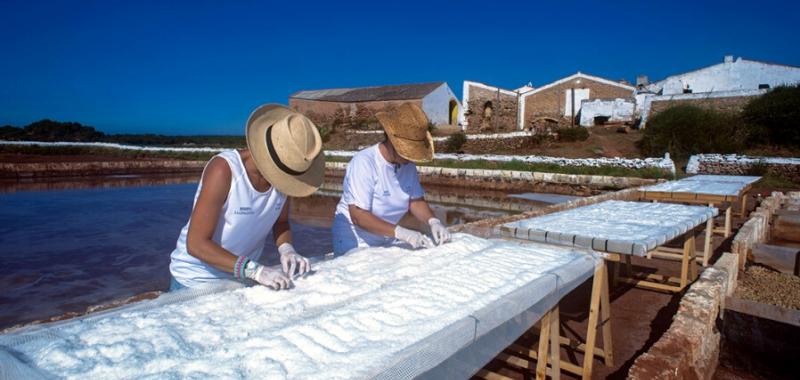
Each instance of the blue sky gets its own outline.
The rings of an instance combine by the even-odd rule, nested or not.
[[[297,90],[435,81],[447,81],[460,98],[463,79],[469,79],[515,89],[531,80],[536,87],[579,71],[614,79],[634,81],[637,74],[647,74],[652,80],[722,61],[725,54],[800,66],[800,32],[796,18],[800,11],[800,2],[732,2],[670,1],[652,5],[650,1],[589,2],[411,1],[375,2],[300,1],[268,2],[242,1],[4,1],[0,2],[0,123],[20,126],[44,118],[85,123],[107,133],[241,134],[249,111],[266,102],[287,103],[287,96]]]

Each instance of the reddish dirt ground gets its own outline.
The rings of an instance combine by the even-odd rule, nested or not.
[[[589,128],[590,133],[588,139],[584,141],[574,142],[559,142],[545,145],[541,147],[530,148],[523,152],[515,153],[518,154],[531,154],[560,157],[575,158],[620,157],[636,158],[642,156],[636,144],[643,136],[642,132],[634,130],[629,133],[618,133],[615,127],[598,127]]]

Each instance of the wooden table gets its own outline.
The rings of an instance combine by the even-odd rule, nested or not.
[[[746,195],[755,183],[761,179],[761,176],[748,176],[726,175],[695,175],[682,179],[688,181],[719,182],[727,182],[740,183],[743,187],[741,191],[740,191],[741,205],[737,216],[744,217],[746,212],[747,197]]]
[[[540,321],[538,345],[536,349],[514,343],[506,349],[514,352],[513,356],[504,352],[497,355],[496,359],[515,367],[524,368],[535,370],[535,378],[543,380],[548,376],[554,379],[560,379],[560,374],[562,370],[576,375],[585,380],[591,379],[595,357],[601,358],[606,366],[613,366],[613,351],[610,303],[608,284],[608,274],[606,266],[601,263],[596,268],[593,275],[587,330],[585,343],[581,343],[561,335],[559,330],[560,322],[559,305],[558,303],[546,312]],[[568,347],[575,351],[583,354],[583,359],[578,365],[561,357],[561,346]],[[510,378],[498,373],[486,369],[482,369],[475,374],[476,377],[491,380],[510,380]],[[602,338],[602,347],[597,347],[598,327]],[[595,347],[588,355],[586,351],[587,347]]]
[[[644,200],[678,203],[699,204],[705,204],[711,207],[717,207],[724,210],[724,221],[722,227],[718,228],[714,227],[712,231],[728,238],[732,233],[732,223],[733,205],[740,204],[740,209],[737,215],[745,216],[747,205],[747,199],[746,194],[761,177],[747,176],[725,176],[701,175],[686,178],[678,181],[671,181],[655,185],[640,188],[640,197]],[[703,261],[704,266],[709,265],[706,256]],[[709,238],[705,245],[710,246],[711,242]]]
[[[590,248],[605,254],[605,259],[613,264],[613,281],[619,281],[619,263],[625,260],[627,278],[621,279],[638,287],[671,292],[681,292],[697,275],[696,266],[695,236],[702,231],[705,224],[706,241],[710,241],[711,227],[718,210],[712,207],[683,205],[679,204],[613,201],[600,203],[510,223],[498,227],[501,234],[519,239]],[[678,280],[663,275],[651,274],[636,276],[632,273],[631,256],[663,259],[681,262],[680,276]],[[665,244],[672,241],[681,241],[682,248],[666,248]],[[703,261],[707,262],[710,252],[710,245],[706,243]]]

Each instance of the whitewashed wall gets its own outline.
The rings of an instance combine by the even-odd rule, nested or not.
[[[430,122],[438,125],[449,124],[449,104],[452,99],[458,102],[456,97],[447,84],[443,84],[422,99],[422,109],[428,117]],[[460,111],[461,104],[456,105],[458,106]]]
[[[609,117],[609,122],[628,122],[633,121],[635,104],[628,100],[619,98],[611,100],[599,100],[585,101],[581,103],[580,126],[594,126],[594,118],[601,116]]]
[[[656,88],[662,89],[662,95],[682,94],[687,85],[695,93],[748,90],[758,89],[759,84],[768,84],[772,88],[784,84],[791,84],[800,83],[800,68],[785,65],[771,64],[739,58],[735,61],[725,62],[687,73],[671,76],[662,81],[654,83]]]

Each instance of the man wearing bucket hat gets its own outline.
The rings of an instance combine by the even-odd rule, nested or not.
[[[302,197],[312,194],[321,184],[324,178],[324,156],[321,152],[322,143],[318,130],[311,121],[300,113],[280,105],[271,104],[259,107],[249,117],[246,128],[247,149],[225,151],[212,158],[206,166],[196,193],[191,217],[180,233],[175,250],[171,254],[170,270],[172,275],[171,290],[196,286],[219,279],[249,279],[277,290],[291,287],[293,275],[303,275],[310,269],[308,260],[297,253],[293,247],[289,221],[287,196]],[[257,262],[271,230],[280,256],[281,268],[266,267]]]
[[[391,112],[379,112],[376,117],[384,129],[386,136],[384,141],[361,151],[354,155],[347,167],[343,187],[343,193],[336,210],[332,229],[334,254],[342,254],[359,247],[390,245],[399,240],[415,248],[429,248],[450,240],[450,234],[441,221],[434,216],[424,197],[414,162],[425,162],[433,159],[433,141],[428,129],[428,119],[419,107],[411,103],[404,103]],[[431,227],[433,241],[421,233],[398,225],[401,218],[409,211],[417,219]]]

